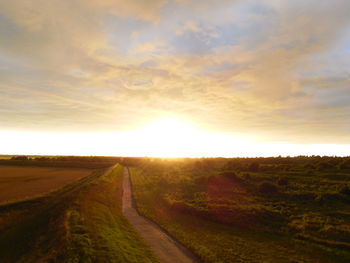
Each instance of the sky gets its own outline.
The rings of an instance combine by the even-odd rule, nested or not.
[[[0,154],[62,154],[156,156],[256,156],[314,154],[325,155],[350,155],[350,0],[201,0],[0,0]]]

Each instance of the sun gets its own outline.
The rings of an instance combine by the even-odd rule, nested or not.
[[[202,136],[202,132],[187,121],[173,117],[153,120],[148,124],[137,129],[133,132],[138,139],[140,149],[148,149],[148,155],[162,157],[179,157],[189,150],[189,146],[192,146],[192,151],[196,151],[198,148],[198,138]]]
[[[257,137],[235,132],[226,133],[209,131],[204,128],[200,128],[195,122],[173,117],[167,118],[155,119],[146,124],[133,129],[115,132],[83,133],[49,133],[6,131],[0,131],[0,143],[3,149],[8,149],[7,154],[62,155],[91,155],[141,157],[145,156],[169,158],[184,157],[247,157],[288,155],[292,156],[303,155],[317,155],[321,152],[328,155],[336,155],[349,156],[349,145],[332,145],[322,144],[294,145],[281,142],[264,142]],[[200,127],[205,127],[203,123]]]
[[[246,142],[243,137],[214,133],[198,128],[193,122],[174,117],[167,117],[169,118],[156,119],[147,124],[127,133],[129,142],[133,142],[129,146],[130,150],[132,148],[137,156],[172,157],[195,157],[214,156],[218,155],[225,156],[238,150],[246,149]]]

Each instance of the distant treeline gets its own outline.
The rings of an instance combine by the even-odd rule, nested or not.
[[[350,157],[322,156],[317,156],[313,156],[279,157],[267,157],[245,158],[183,158],[173,159],[151,158],[146,157],[142,158],[134,157],[122,158],[121,162],[125,165],[130,166],[139,166],[146,163],[156,165],[170,163],[172,160],[179,164],[184,162],[188,163],[192,163],[193,167],[194,168],[199,170],[208,168],[214,166],[220,166],[229,170],[235,169],[235,170],[256,172],[261,171],[288,170],[293,167],[293,168],[298,167],[304,169],[328,170],[329,169],[350,169]]]
[[[320,156],[275,157],[240,158],[181,158],[173,159],[146,157],[111,157],[89,156],[26,156],[14,156],[9,159],[0,159],[0,165],[38,166],[62,167],[97,168],[102,168],[110,166],[116,163],[120,163],[127,166],[141,166],[147,163],[156,166],[163,164],[175,165],[173,161],[178,164],[184,163],[191,164],[195,170],[205,170],[213,166],[220,166],[225,169],[230,170],[249,171],[253,172],[262,171],[270,171],[283,170],[287,171],[292,168],[298,167],[300,169],[322,170],[335,169],[350,169],[350,157]]]
[[[0,160],[0,165],[5,165],[28,166],[55,167],[63,167],[84,168],[95,169],[108,167],[120,161],[120,157],[105,157],[91,156],[93,157],[87,156],[68,156],[50,157],[40,156],[36,157],[28,156],[13,156],[12,158]]]

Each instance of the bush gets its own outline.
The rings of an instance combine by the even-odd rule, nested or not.
[[[251,180],[252,178],[250,174],[248,173],[244,173],[242,176],[244,180]]]
[[[322,161],[324,162],[320,162],[317,167],[319,171],[333,169],[336,167],[333,164],[327,161]]]
[[[308,163],[304,165],[304,168],[307,169],[311,169],[311,170],[315,169],[315,165]]]
[[[251,163],[248,167],[248,170],[252,172],[258,172],[260,167],[259,163],[255,162]]]
[[[339,189],[339,193],[341,194],[350,196],[350,187],[348,186],[343,186]]]
[[[226,172],[223,172],[218,175],[231,179],[237,179],[237,176],[235,172],[231,172],[230,171]]]
[[[24,161],[25,161],[30,159],[26,156],[15,156],[11,158],[11,160]]]
[[[305,176],[313,176],[314,174],[313,170],[308,170],[305,174]]]
[[[288,179],[284,177],[280,177],[277,182],[278,185],[280,186],[284,186],[288,185],[289,181]]]
[[[263,183],[259,184],[258,189],[261,194],[270,195],[268,194],[273,194],[277,193],[279,189],[278,186],[270,182],[261,182]]]
[[[341,163],[339,165],[339,169],[349,169],[350,167],[350,159],[346,159]]]

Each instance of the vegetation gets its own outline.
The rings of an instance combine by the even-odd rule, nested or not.
[[[258,189],[261,194],[269,195],[270,194],[274,194],[278,192],[278,187],[274,184],[270,182],[266,181],[264,182],[263,182],[258,185]]]
[[[133,230],[121,213],[122,173],[122,167],[118,166],[107,176],[100,177],[105,173],[106,169],[98,169],[90,175],[72,183],[56,191],[36,199],[30,199],[15,203],[0,206],[0,254],[1,262],[9,263],[16,262],[67,262],[71,263],[76,262],[157,262],[151,252]]]
[[[226,159],[222,158],[200,159],[117,158],[121,163],[131,167],[133,188],[139,212],[157,223],[206,262],[350,262],[350,158],[322,157],[301,157],[292,158],[244,158]],[[94,169],[92,173],[61,188],[38,197],[0,205],[0,262],[135,262],[157,262],[156,258],[121,214],[122,176],[122,166],[118,165],[109,175],[104,175],[108,168]],[[89,167],[92,163],[97,167],[108,162],[103,158],[94,161],[94,157],[53,160],[47,159],[34,160],[30,157],[25,160],[3,160],[13,162],[22,162],[22,167],[11,166],[11,169],[44,169],[57,172],[68,168],[49,168],[55,164],[62,167],[64,162],[72,167]],[[28,167],[35,162],[46,163],[45,167]],[[0,170],[9,168],[1,165]]]
[[[348,163],[349,158],[323,157],[300,157],[292,158],[247,158],[225,159],[221,158],[207,159],[170,159],[135,158],[123,160],[132,167],[132,180],[138,208],[140,212],[159,224],[198,255],[205,262],[350,262],[350,198],[348,191],[350,184],[350,169],[343,164]]]
[[[45,257],[51,257],[62,249],[64,233],[64,212],[75,199],[79,192],[102,175],[106,169],[101,169],[93,172],[92,174],[70,184],[58,190],[36,198],[23,200],[15,203],[4,204],[0,206],[0,248],[1,262],[46,262]]]
[[[122,177],[123,167],[119,165],[111,174],[80,194],[76,202],[67,210],[65,219],[67,230],[67,236],[66,238],[67,246],[62,256],[65,262],[148,262],[157,262],[150,250],[136,234],[122,214],[121,210],[122,182]]]

